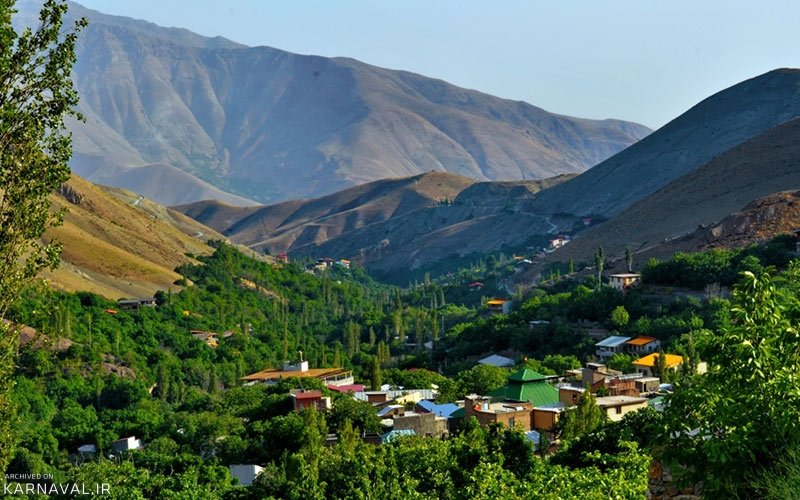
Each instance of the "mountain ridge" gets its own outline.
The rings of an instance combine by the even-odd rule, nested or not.
[[[706,98],[641,141],[596,166],[583,175],[541,195],[530,209],[547,213],[564,212],[577,216],[595,214],[610,218],[636,202],[730,149],[767,130],[800,115],[800,69],[780,68],[738,83]]]
[[[74,14],[87,14],[91,23],[79,41],[75,78],[87,124],[72,123],[75,140],[75,171],[94,182],[130,187],[131,170],[147,165],[176,167],[221,189],[217,193],[199,192],[190,198],[173,199],[161,186],[145,186],[141,194],[168,204],[178,204],[236,191],[240,197],[265,201],[315,197],[367,181],[413,175],[432,170],[449,171],[481,180],[535,179],[583,171],[651,132],[644,126],[618,120],[588,120],[553,114],[521,101],[502,99],[406,71],[388,70],[350,59],[299,55],[267,47],[246,47],[227,41],[211,41],[185,31],[163,31],[153,24],[77,10]],[[227,203],[246,204],[242,199],[226,198]]]

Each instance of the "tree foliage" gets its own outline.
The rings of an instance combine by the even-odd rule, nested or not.
[[[774,277],[768,273],[746,273],[734,293],[731,324],[714,333],[707,331],[697,332],[697,352],[708,364],[708,374],[687,378],[666,401],[667,429],[667,456],[685,466],[691,478],[704,480],[706,491],[712,495],[754,497],[761,496],[747,483],[748,479],[779,462],[792,450],[800,447],[800,393],[796,375],[800,372],[800,332],[797,327],[800,316],[799,286],[800,265],[793,263],[784,275]]]
[[[71,135],[65,132],[64,118],[77,113],[73,110],[79,100],[70,76],[75,59],[75,44],[78,32],[87,24],[84,19],[77,21],[72,29],[63,31],[63,16],[67,8],[66,2],[47,0],[41,9],[38,26],[16,32],[12,23],[15,0],[0,0],[0,317],[4,318],[9,307],[23,284],[32,278],[43,268],[57,266],[59,248],[58,244],[44,244],[39,241],[46,228],[59,222],[59,214],[51,214],[49,195],[69,178],[68,160],[71,156]],[[0,326],[0,470],[4,470],[14,446],[9,426],[14,421],[14,412],[8,401],[14,352],[18,337],[16,333]]]

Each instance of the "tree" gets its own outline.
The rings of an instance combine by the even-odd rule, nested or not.
[[[619,371],[623,373],[633,373],[635,370],[633,364],[634,357],[623,353],[617,353],[608,360],[606,364],[608,368]]]
[[[625,258],[627,266],[628,272],[632,272],[633,256],[632,252],[629,247],[625,246]]]
[[[666,357],[663,350],[659,349],[659,350],[656,354],[655,362],[652,371],[654,376],[659,377],[663,383],[668,382],[670,378],[670,374],[668,366],[666,361]]]
[[[604,251],[602,246],[600,246],[595,256],[595,263],[597,271],[597,282],[598,280],[597,286],[599,289],[602,285],[602,273],[604,269],[605,257]]]
[[[792,451],[800,448],[800,393],[797,389],[797,375],[800,371],[800,344],[797,326],[800,315],[799,285],[800,264],[793,262],[783,276],[773,278],[768,272],[758,275],[747,272],[733,293],[732,321],[715,332],[695,331],[698,352],[708,365],[708,373],[685,380],[666,401],[665,416],[667,424],[664,437],[667,458],[686,466],[692,480],[704,480],[704,493],[709,497],[765,498],[765,492],[753,491],[747,480],[791,458]]]
[[[555,374],[564,375],[568,370],[580,368],[581,364],[580,360],[574,355],[547,354],[542,361],[542,365],[552,370]]]
[[[67,116],[78,116],[74,109],[79,99],[69,76],[75,60],[75,44],[78,32],[87,25],[85,18],[77,21],[72,30],[62,30],[66,2],[47,0],[41,8],[38,27],[17,33],[12,25],[15,0],[0,0],[0,187],[0,317],[4,317],[21,287],[45,267],[54,268],[58,263],[59,245],[53,242],[43,243],[39,240],[46,228],[60,222],[61,214],[51,214],[49,195],[69,178],[68,160],[71,156],[71,135],[65,131],[64,120]],[[12,429],[15,415],[7,397],[11,387],[14,350],[18,342],[18,333],[4,328],[0,330],[0,470],[5,470],[13,450]]]
[[[594,395],[587,389],[581,396],[578,401],[576,408],[567,410],[563,413],[562,434],[562,438],[568,441],[582,435],[589,433],[601,425],[605,418],[603,412],[596,402]]]
[[[630,319],[630,315],[624,306],[618,306],[613,309],[610,315],[610,320],[614,327],[618,329],[623,327],[627,325]]]
[[[478,364],[469,369],[459,374],[458,378],[466,393],[473,393],[481,395],[485,395],[501,387],[507,383],[508,373],[506,369],[489,365]]]
[[[379,390],[382,384],[382,380],[381,365],[378,356],[372,356],[372,360],[370,373],[371,379],[371,386],[373,390]]]

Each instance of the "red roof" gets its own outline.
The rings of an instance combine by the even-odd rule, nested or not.
[[[292,395],[295,398],[299,400],[318,399],[322,397],[321,391],[317,390],[308,390],[310,391],[299,392]]]
[[[338,392],[342,393],[353,392],[363,392],[366,387],[362,384],[352,384],[348,385],[344,385],[340,386],[328,385],[327,387],[332,390]]]
[[[468,285],[468,287],[480,287],[484,286],[484,284],[480,282],[473,282]]]

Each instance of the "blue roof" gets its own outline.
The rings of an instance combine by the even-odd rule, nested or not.
[[[525,432],[525,436],[528,440],[532,442],[534,446],[534,451],[538,450],[540,439],[540,434],[538,431],[532,430],[531,431]]]
[[[393,430],[381,435],[381,442],[384,444],[388,443],[397,438],[401,436],[415,436],[416,434],[413,429],[404,429],[402,430]]]
[[[389,405],[377,411],[377,416],[382,417],[394,410],[404,408],[402,405]]]
[[[617,347],[627,342],[632,337],[615,336],[611,336],[597,343],[595,347]]]
[[[431,401],[426,400],[422,400],[417,403],[417,406],[426,411],[430,413],[434,413],[435,415],[450,418],[451,414],[459,409],[458,405],[451,403],[441,404],[437,404]]]

